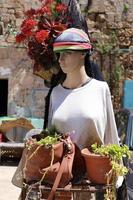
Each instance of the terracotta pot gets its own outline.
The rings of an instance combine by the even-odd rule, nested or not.
[[[88,178],[91,182],[99,184],[105,184],[107,183],[107,179],[106,175],[111,169],[111,164],[109,158],[105,156],[101,156],[97,154],[92,153],[86,148],[81,151],[81,152],[85,160],[86,167]],[[111,183],[111,180],[110,181]]]
[[[52,159],[52,148],[48,148],[44,146],[41,146],[37,144],[36,144],[32,146],[30,150],[27,151],[26,159],[27,159],[24,169],[25,180],[26,179],[28,181],[41,179],[42,175],[42,173],[40,173],[41,170],[45,168],[49,167]],[[53,164],[62,160],[63,152],[63,142],[59,142],[53,146],[54,150],[54,159]],[[31,156],[32,154],[32,158]]]

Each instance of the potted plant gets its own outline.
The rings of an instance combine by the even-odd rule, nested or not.
[[[85,160],[87,173],[89,180],[94,183],[99,184],[103,184],[107,185],[111,184],[113,186],[111,187],[107,187],[106,194],[104,195],[106,200],[110,200],[108,199],[114,200],[116,195],[115,194],[116,190],[115,188],[116,182],[119,176],[123,176],[127,174],[128,170],[123,164],[122,162],[122,158],[125,156],[129,158],[130,156],[130,152],[128,146],[125,145],[121,146],[114,144],[103,145],[99,145],[96,143],[91,145],[91,151],[90,151],[86,148],[81,151],[82,154]]]
[[[61,135],[57,133],[57,132],[54,126],[49,129],[44,130],[39,134],[34,136],[26,140],[26,160],[24,170],[25,179],[28,181],[35,180],[40,180],[40,183],[44,178],[42,170],[45,168],[47,168],[50,166],[55,162],[58,160],[60,161],[62,159],[63,149],[63,144],[61,141]]]
[[[55,127],[54,126],[50,128],[43,130],[40,134],[32,136],[32,138],[29,138],[26,142],[25,155],[25,159],[23,172],[25,184],[30,184],[27,188],[26,195],[26,200],[31,195],[34,189],[39,192],[40,198],[42,197],[46,199],[48,196],[46,195],[52,195],[51,199],[53,199],[53,196],[55,192],[51,192],[47,194],[43,194],[39,188],[42,184],[47,184],[52,187],[54,187],[55,191],[58,186],[61,187],[65,187],[69,182],[72,178],[72,166],[74,157],[75,149],[74,145],[71,140],[68,133],[63,134],[59,134]],[[58,179],[57,181],[57,177],[58,175]]]

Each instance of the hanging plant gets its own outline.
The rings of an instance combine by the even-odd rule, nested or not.
[[[37,73],[38,71],[37,76],[39,72],[42,78],[44,75],[44,79],[48,79],[47,78],[43,72],[44,71],[49,72],[46,74],[48,75],[50,80],[53,72],[52,69],[54,68],[58,68],[58,62],[56,57],[53,51],[53,43],[56,37],[62,33],[65,29],[67,29],[70,24],[70,19],[68,15],[68,8],[65,4],[60,1],[62,0],[37,0],[41,2],[39,8],[35,9],[31,8],[31,9],[26,11],[25,14],[25,18],[21,24],[19,33],[16,36],[16,42],[19,44],[23,44],[26,48],[28,52],[28,56],[34,61],[33,72]]]

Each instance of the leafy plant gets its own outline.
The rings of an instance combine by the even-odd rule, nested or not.
[[[118,162],[122,159],[123,155],[124,156],[130,157],[130,153],[129,149],[127,145],[120,146],[116,144],[111,144],[98,146],[96,142],[95,144],[91,144],[93,145],[91,146],[94,153],[102,155],[109,156],[111,160]]]
[[[116,187],[115,187],[118,176],[122,176],[126,175],[128,171],[127,167],[123,166],[122,162],[122,158],[125,157],[130,158],[131,155],[129,149],[127,145],[120,146],[115,144],[111,144],[98,146],[97,143],[93,144],[92,145],[92,151],[96,154],[98,154],[102,156],[106,156],[110,158],[110,160],[112,167],[110,171],[106,174],[107,180],[107,186],[112,178],[112,188],[110,187],[107,188],[104,196],[105,200],[115,200],[116,198]]]
[[[124,3],[123,12],[126,13],[127,13],[129,9],[129,5],[126,3]]]
[[[101,53],[103,55],[111,53],[113,50],[113,52],[116,51],[117,38],[116,33],[115,31],[111,31],[107,34],[101,33],[102,32],[98,33],[93,33],[92,37],[92,41],[94,42],[94,46],[95,46],[97,51]],[[94,37],[97,40],[95,41],[93,41]]]
[[[37,173],[41,173],[42,175],[42,176],[39,181],[37,179],[37,182],[32,184],[31,185],[26,195],[26,199],[29,199],[30,192],[31,192],[35,185],[41,185],[41,184],[44,179],[46,174],[47,174],[54,162],[55,151],[54,146],[54,145],[60,141],[62,137],[61,136],[56,129],[55,126],[52,126],[52,127],[45,129],[39,134],[35,135],[30,138],[29,137],[26,141],[27,152],[26,159],[24,167],[24,174],[26,169],[27,171],[27,164],[32,158],[32,164],[35,163],[39,167],[38,171],[35,172]],[[51,155],[48,159],[50,159],[50,163],[43,172],[43,171],[42,167],[40,170],[40,168],[42,161],[42,156],[47,157],[47,152],[50,152],[51,154]],[[36,162],[36,158],[39,157],[37,161],[37,164]],[[32,172],[34,171],[34,167],[33,166]],[[40,152],[40,156],[39,153],[39,151]],[[29,167],[28,170],[30,170]],[[37,170],[36,167],[35,170]],[[40,151],[41,150],[42,150],[44,151]],[[46,149],[46,154],[45,152]],[[49,153],[48,154],[49,157]],[[44,158],[46,159],[48,158]]]
[[[37,69],[41,66],[42,67],[46,70],[51,69],[51,67],[55,66],[57,63],[53,50],[53,42],[56,37],[70,25],[70,19],[68,16],[68,8],[65,4],[60,1],[62,0],[37,0],[40,1],[40,7],[36,9],[31,8],[31,9],[26,11],[25,14],[25,18],[22,23],[20,27],[20,31],[16,36],[16,42],[19,43],[23,43],[26,47],[27,48],[29,57],[34,61],[34,65],[35,69]]]
[[[29,149],[33,146],[31,145],[38,144],[40,146],[44,146],[42,145],[49,147],[47,146],[51,146],[55,144],[61,139],[61,135],[58,132],[54,126],[51,127],[44,130],[38,135],[33,136],[32,138],[28,138],[26,141],[26,145],[28,148]]]
[[[118,64],[117,63],[114,67],[114,69],[112,73],[113,77],[114,77],[115,81],[119,81],[120,78],[122,73],[121,66]]]
[[[60,136],[56,134],[54,135],[45,137],[45,138],[40,140],[40,141],[37,142],[37,144],[42,145],[48,145],[46,146],[50,145],[50,146],[58,142],[60,137],[58,137]]]
[[[120,109],[121,105],[121,101],[122,95],[121,97],[120,89],[121,85],[120,84],[120,80],[122,81],[125,76],[127,76],[123,74],[128,72],[125,69],[125,65],[126,67],[129,62],[129,58],[128,61],[126,59],[126,64],[124,65],[122,59],[122,55],[120,47],[121,44],[120,44],[119,40],[121,36],[121,34],[123,38],[127,37],[124,35],[126,34],[123,30],[123,32],[118,31],[120,30],[113,29],[113,31],[111,30],[112,31],[107,30],[99,31],[92,33],[92,40],[96,53],[96,57],[98,54],[99,58],[99,65],[101,66],[101,70],[103,73],[104,79],[108,82],[111,92],[112,96],[114,96],[113,105],[114,109]],[[94,54],[94,59],[98,60],[97,59]]]
[[[16,30],[16,29],[10,22],[7,26],[6,34],[11,35],[13,35],[15,37],[17,33]]]

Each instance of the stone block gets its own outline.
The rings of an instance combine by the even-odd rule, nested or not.
[[[8,13],[10,14],[14,14],[15,12],[15,10],[13,9],[8,9]]]
[[[112,29],[113,29],[117,28],[117,24],[115,20],[116,16],[117,15],[113,12],[107,12],[106,15],[107,24],[107,28]]]
[[[116,23],[118,23],[122,21],[122,15],[119,14],[121,13],[117,13],[117,15],[116,13],[114,19]]]
[[[115,14],[115,1],[113,0],[105,0],[104,3],[105,12],[107,13],[110,12],[114,12]]]
[[[96,13],[94,12],[95,13],[92,12],[88,14],[88,18],[92,21],[95,21],[96,17]]]
[[[123,23],[122,22],[118,22],[117,24],[116,22],[116,28],[119,29],[123,28]]]
[[[14,14],[10,14],[9,19],[12,21],[16,21],[16,18]]]
[[[106,12],[107,21],[111,23],[115,21],[115,13],[113,12],[108,12],[107,14]]]
[[[13,8],[14,7],[14,3],[11,3],[11,1],[9,5],[9,2],[6,2],[8,3],[4,3],[2,6],[2,7],[7,8]]]
[[[22,22],[24,20],[20,18],[16,18],[16,27],[19,27],[19,29]]]
[[[127,16],[127,18],[126,18],[128,22],[131,22],[129,23],[133,22],[133,13],[128,13]]]
[[[122,24],[123,24],[123,28],[128,29],[129,29],[133,28],[133,24],[129,22],[125,21],[123,21]]]
[[[95,22],[91,20],[88,19],[87,22],[87,24],[89,28],[89,30],[93,29],[95,26]]]
[[[44,104],[44,98],[46,95],[48,91],[47,89],[37,89],[39,90],[35,89],[34,89],[32,93],[32,95],[33,105],[37,108],[35,109],[40,109],[41,110],[43,108]]]
[[[16,9],[16,10],[15,14],[16,18],[23,18],[24,14],[22,10],[23,9]]]
[[[10,15],[8,14],[4,14],[3,13],[2,18],[3,23],[7,24],[8,23],[10,19]]]
[[[7,13],[8,11],[8,9],[3,7],[2,5],[1,10],[1,14],[3,15]]]

